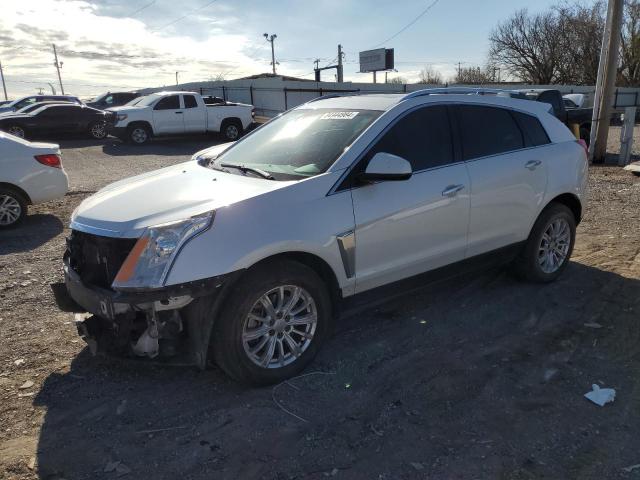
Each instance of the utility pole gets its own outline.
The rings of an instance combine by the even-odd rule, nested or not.
[[[5,100],[8,100],[7,92],[6,87],[1,61],[0,63],[0,77],[2,81],[2,84],[4,92],[4,96]]]
[[[179,73],[177,70],[175,73],[176,85],[180,84],[179,83],[178,78]]]
[[[64,90],[61,78],[60,68],[61,69],[63,65],[63,62],[58,62],[58,59],[55,44],[52,44],[55,59],[55,63],[54,64],[57,70],[58,80],[59,78],[59,83],[62,95],[64,95]]]
[[[343,74],[343,58],[342,45],[338,44],[338,60],[337,75],[337,79],[338,83],[342,83],[344,81]]]
[[[590,137],[589,160],[594,163],[603,163],[605,159],[609,126],[612,108],[611,101],[614,93],[618,62],[618,56],[620,45],[621,31],[623,12],[623,0],[608,0],[607,14],[598,70],[592,118],[592,125]]]
[[[278,35],[274,34],[269,35],[268,33],[264,33],[263,35],[267,41],[271,43],[272,59],[272,70],[274,75],[276,75],[276,65],[274,47],[274,40],[278,37],[276,36]]]
[[[374,84],[377,83],[376,73],[378,72],[374,71],[373,72],[373,82]]]

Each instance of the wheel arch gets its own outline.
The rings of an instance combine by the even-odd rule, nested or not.
[[[127,126],[127,132],[129,132],[134,128],[141,126],[147,128],[151,136],[155,135],[154,134],[153,128],[150,122],[149,122],[145,120],[138,120],[130,122]]]
[[[18,186],[10,183],[4,182],[0,182],[0,188],[4,188],[12,190],[24,197],[25,201],[26,199],[27,204],[31,205],[32,201],[30,197],[27,192]]]
[[[554,203],[558,203],[564,205],[570,209],[574,215],[576,221],[576,225],[580,223],[582,216],[582,204],[579,198],[575,194],[569,193],[564,193],[559,195],[558,195],[549,201],[545,207],[546,210],[549,206]]]
[[[238,125],[243,131],[244,129],[243,124],[240,118],[238,117],[225,117],[221,122],[221,131],[222,131],[224,127],[230,123],[234,123]]]
[[[272,255],[262,259],[251,266],[248,270],[265,263],[281,260],[291,260],[302,264],[314,270],[318,275],[326,284],[330,294],[334,308],[338,303],[342,296],[341,291],[337,277],[331,266],[323,259],[316,254],[300,251],[292,251]]]

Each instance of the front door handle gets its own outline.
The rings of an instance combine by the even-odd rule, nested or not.
[[[183,112],[181,111],[177,111],[179,112],[175,112],[175,114],[183,114]]]
[[[525,164],[525,168],[526,168],[533,171],[534,170],[539,166],[541,165],[542,161],[538,160],[530,160]]]
[[[457,184],[459,185],[450,185],[445,188],[442,192],[442,196],[451,197],[455,196],[458,192],[465,188],[465,186],[461,184]]]

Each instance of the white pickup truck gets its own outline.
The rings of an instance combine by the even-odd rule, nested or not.
[[[138,145],[147,143],[153,136],[196,134],[211,132],[221,132],[228,140],[235,141],[254,121],[254,109],[252,105],[226,102],[207,105],[199,93],[178,91],[162,91],[139,97],[126,105],[109,109],[116,114],[114,124],[108,126],[109,133],[121,139]]]

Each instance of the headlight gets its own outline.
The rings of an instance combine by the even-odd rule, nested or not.
[[[175,258],[182,246],[195,236],[209,228],[213,219],[214,213],[213,211],[181,221],[147,228],[143,235],[138,240],[122,265],[112,284],[113,288],[140,288],[149,289],[163,287],[164,283]]]
[[[119,113],[116,116],[117,121],[119,122],[125,120],[128,116],[127,114]]]

